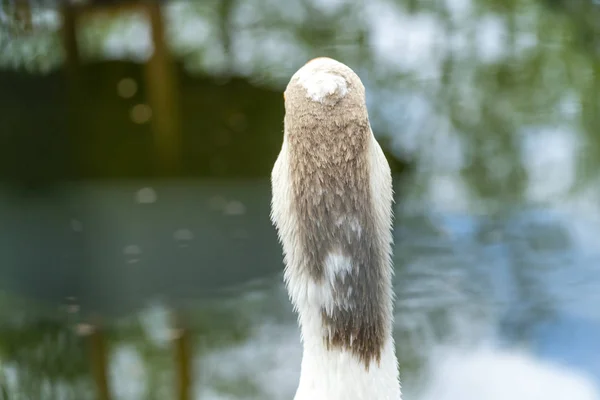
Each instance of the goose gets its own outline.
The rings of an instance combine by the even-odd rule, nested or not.
[[[292,76],[284,92],[285,115],[283,144],[273,167],[271,177],[271,218],[283,250],[285,286],[298,319],[303,347],[299,381],[294,400],[401,400],[401,390],[398,365],[392,333],[394,296],[392,288],[392,208],[393,198],[391,172],[387,161],[371,130],[366,104],[365,89],[358,75],[344,63],[326,57],[310,60]]]

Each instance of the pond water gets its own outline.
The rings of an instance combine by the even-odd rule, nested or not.
[[[170,182],[72,185],[49,198],[17,202],[5,192],[3,204],[3,242],[5,250],[3,287],[14,295],[16,287],[38,301],[25,304],[8,295],[3,311],[3,349],[7,390],[30,390],[35,381],[49,379],[73,389],[76,397],[90,394],[89,363],[85,349],[86,327],[96,311],[107,315],[110,384],[117,399],[166,398],[174,392],[173,331],[170,314],[173,307],[184,310],[192,333],[193,383],[197,399],[277,399],[293,397],[299,373],[301,347],[295,318],[282,283],[280,250],[268,219],[268,181],[228,183],[180,181]],[[581,207],[506,207],[504,212],[493,217],[466,211],[447,211],[449,204],[412,204],[408,201],[397,206],[395,236],[395,336],[406,398],[420,399],[598,399],[600,335],[598,248],[596,244],[600,223]],[[78,256],[62,259],[60,275],[47,264],[78,249]],[[49,249],[36,253],[50,236],[55,238]],[[17,371],[44,366],[32,376]],[[32,232],[44,230],[37,242]],[[58,310],[46,304],[62,304]]]

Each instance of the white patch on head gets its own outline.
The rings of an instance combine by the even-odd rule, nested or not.
[[[323,103],[329,97],[335,95],[341,98],[345,96],[348,92],[348,83],[344,77],[334,71],[343,64],[333,60],[325,58],[320,58],[311,61],[299,70],[294,76],[306,91],[307,97],[313,101]]]
[[[336,74],[324,72],[316,72],[312,74],[306,74],[299,78],[299,81],[306,90],[307,96],[314,101],[322,103],[326,98],[337,93],[341,98],[347,94],[347,83],[344,78]]]

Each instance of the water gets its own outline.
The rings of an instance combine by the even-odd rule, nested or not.
[[[525,399],[536,398],[559,399],[598,399],[599,367],[596,355],[600,347],[596,334],[600,332],[600,321],[595,307],[600,276],[596,268],[600,253],[588,254],[573,232],[582,229],[577,219],[564,219],[547,211],[529,210],[493,223],[492,229],[486,218],[475,218],[463,215],[419,216],[408,217],[400,224],[396,254],[396,308],[395,335],[406,397],[416,399]],[[205,383],[200,385],[198,398],[292,398],[297,382],[301,354],[295,322],[290,315],[278,318],[280,304],[285,302],[285,293],[278,279],[264,282],[264,288],[241,290],[232,301],[253,320],[250,337],[235,346],[214,350],[197,362]],[[211,384],[213,380],[229,382],[227,387],[249,386],[258,393],[255,397],[220,390]],[[253,303],[250,310],[243,306],[249,302]],[[576,276],[587,276],[584,283]]]
[[[171,322],[171,306],[184,307],[193,334],[193,378],[195,399],[291,399],[297,384],[301,355],[299,331],[282,282],[280,250],[273,232],[265,236],[270,241],[253,239],[258,231],[271,229],[268,220],[268,183],[253,182],[251,188],[238,185],[185,181],[153,185],[153,202],[138,202],[144,182],[74,186],[67,191],[70,200],[52,208],[19,204],[20,210],[31,216],[37,210],[39,221],[31,227],[51,224],[47,217],[62,208],[64,230],[72,229],[71,217],[65,210],[79,210],[74,235],[86,235],[87,263],[79,264],[80,275],[63,274],[63,291],[52,292],[65,306],[49,315],[64,315],[54,325],[26,325],[39,319],[21,306],[5,307],[3,321],[22,335],[31,336],[46,364],[54,383],[66,379],[70,387],[80,380],[84,389],[91,384],[85,374],[54,371],[57,367],[87,369],[88,362],[80,345],[90,332],[93,310],[104,310],[110,317],[110,382],[117,399],[168,398],[174,390],[173,339],[178,335]],[[600,252],[594,243],[600,224],[586,213],[566,208],[507,207],[505,213],[496,217],[444,210],[457,207],[438,204],[433,212],[408,203],[398,205],[395,233],[395,291],[397,295],[394,331],[406,399],[519,399],[542,398],[583,400],[599,399],[600,369],[596,355],[599,350],[600,314],[597,308]],[[211,258],[202,229],[209,230],[213,248],[232,242],[231,236],[214,236],[227,222],[229,235],[246,230],[250,234],[238,239],[240,248],[227,256],[237,258],[222,264],[206,264]],[[69,283],[80,283],[81,271],[104,275],[93,287],[63,301]],[[8,353],[7,376],[32,362],[26,354]],[[153,255],[173,251],[167,274]],[[13,270],[33,267],[18,252]],[[179,290],[185,280],[212,290]],[[21,347],[24,339],[5,335],[5,344]],[[192,216],[178,212],[195,208],[184,203],[203,204]],[[53,360],[48,346],[63,350],[64,354]],[[17,219],[18,213],[4,202],[4,210]],[[262,251],[242,250],[260,243]],[[13,235],[18,233],[8,225],[3,230]],[[253,278],[240,278],[250,268]],[[213,274],[227,266],[232,272]],[[18,273],[12,279],[32,279]],[[36,279],[47,279],[41,269]],[[64,242],[58,253],[70,249]],[[93,299],[89,292],[104,295]]]

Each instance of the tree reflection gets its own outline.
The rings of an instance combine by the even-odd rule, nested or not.
[[[255,85],[280,89],[292,72],[309,57],[324,54],[339,58],[355,67],[369,86],[372,112],[377,135],[393,138],[392,152],[428,167],[428,171],[419,176],[425,181],[433,174],[451,171],[459,179],[464,179],[474,196],[487,201],[517,201],[523,198],[529,180],[520,143],[527,127],[560,125],[570,135],[580,137],[584,151],[576,156],[578,169],[576,185],[596,178],[600,148],[598,137],[594,132],[599,114],[596,38],[598,7],[591,2],[536,1],[528,0],[505,3],[490,1],[479,3],[451,1],[418,4],[407,0],[381,0],[368,4],[343,1],[333,3],[308,0],[298,0],[281,4],[267,0],[240,1],[230,0],[222,2],[170,1],[163,6],[168,45],[175,57],[191,75],[244,76]],[[64,60],[59,32],[59,9],[50,2],[32,1],[28,12],[18,11],[12,3],[4,3],[3,20],[14,22],[31,13],[32,34],[20,35],[6,27],[2,32],[4,47],[0,65],[42,72],[59,67]],[[115,12],[89,19],[75,31],[82,39],[82,53],[93,59],[114,58],[119,36],[127,39],[131,48],[147,46],[142,31],[127,27],[134,22],[128,9],[116,4]],[[457,143],[459,153],[454,160],[445,160],[438,146],[440,134]],[[423,100],[421,115],[408,124],[399,124],[399,119],[412,112],[415,95]],[[566,117],[560,110],[568,94],[576,110]],[[149,24],[150,20],[139,15],[134,24]],[[394,99],[383,95],[390,90]],[[393,27],[392,21],[404,23]],[[274,123],[272,132],[279,132]]]

